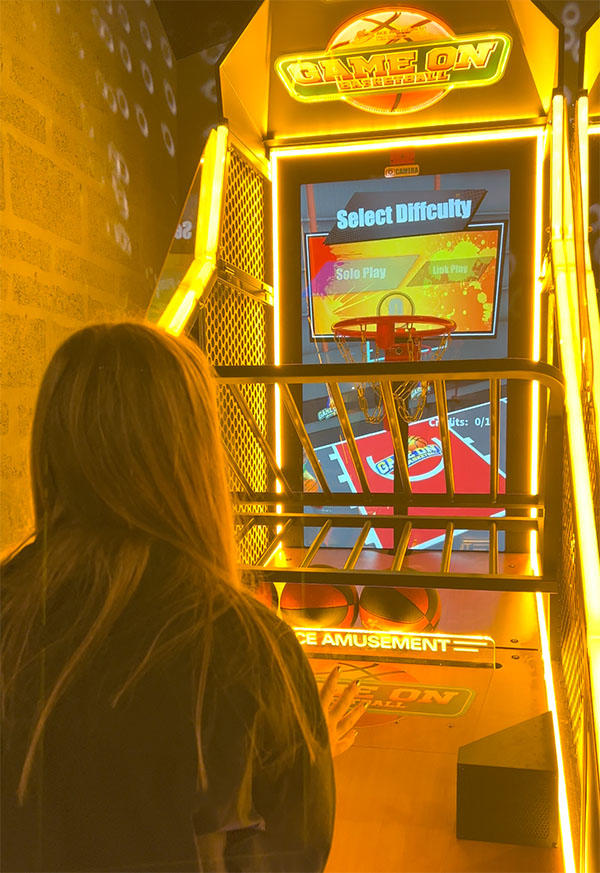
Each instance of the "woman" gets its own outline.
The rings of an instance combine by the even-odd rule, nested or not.
[[[312,674],[292,631],[242,589],[237,569],[232,515],[218,424],[215,388],[206,359],[193,344],[140,324],[89,326],[70,337],[54,356],[43,379],[34,419],[31,458],[36,538],[3,566],[3,664],[2,871],[13,871],[321,871],[331,843],[334,789],[328,734]],[[352,742],[351,728],[360,711],[345,713],[352,689],[333,708],[334,675],[324,692],[333,741],[341,750]]]

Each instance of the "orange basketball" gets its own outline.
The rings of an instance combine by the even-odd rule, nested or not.
[[[370,587],[365,587],[360,597],[359,610],[361,621],[365,628],[375,630],[397,630],[409,632],[425,632],[434,630],[440,619],[441,605],[438,593],[435,589],[421,589]]]
[[[345,22],[336,32],[329,41],[327,49],[352,48],[378,48],[389,45],[397,47],[405,43],[432,41],[454,36],[454,32],[444,22],[427,12],[399,7],[386,7],[363,13]],[[361,95],[344,93],[344,99],[358,108],[375,113],[405,113],[422,109],[436,102],[446,94],[445,89],[433,88],[401,91],[388,91],[377,94]]]
[[[287,583],[282,593],[280,605],[282,617],[292,625],[304,627],[329,627],[344,628],[352,626],[358,614],[358,597],[354,586],[325,584]]]
[[[251,590],[254,597],[270,609],[276,610],[278,605],[278,597],[276,587],[272,582],[267,581],[263,581],[257,583]]]

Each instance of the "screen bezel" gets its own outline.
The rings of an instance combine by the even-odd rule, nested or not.
[[[418,165],[422,176],[472,171],[510,170],[510,214],[508,235],[511,270],[508,285],[508,342],[507,353],[509,357],[531,358],[535,275],[536,209],[536,161],[537,137],[530,136],[517,139],[485,140],[467,145],[460,143],[442,143],[433,138],[431,142],[414,149],[414,163]],[[298,363],[302,361],[301,333],[298,329],[301,319],[302,265],[303,235],[301,225],[300,191],[303,184],[327,182],[365,180],[384,177],[385,168],[394,162],[392,149],[372,150],[365,149],[331,154],[279,154],[277,164],[277,196],[275,221],[278,231],[278,258],[280,267],[278,281],[281,363]],[[470,153],[465,161],[465,149]]]
[[[351,146],[350,150],[324,153],[318,151],[278,152],[273,182],[276,192],[273,205],[277,268],[275,277],[278,318],[279,360],[281,364],[302,362],[302,331],[298,329],[302,318],[302,236],[300,197],[301,184],[361,180],[384,177],[385,168],[395,163],[394,156],[407,142],[412,152],[411,163],[419,165],[421,175],[501,170],[510,171],[510,209],[507,235],[509,248],[508,289],[508,316],[506,357],[532,360],[534,347],[534,318],[536,289],[547,233],[542,217],[548,214],[548,147],[540,151],[540,130],[529,128],[503,138],[501,132],[461,141],[460,134],[446,142],[443,136],[420,140],[414,148],[409,140],[378,148]],[[522,441],[524,425],[527,433],[531,424],[529,385],[510,385],[507,421],[507,491],[524,494],[529,486],[529,447],[524,448]],[[302,459],[292,447],[294,442],[283,425],[284,466],[300,490]]]

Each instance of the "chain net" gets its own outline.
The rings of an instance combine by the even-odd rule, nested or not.
[[[434,337],[422,338],[415,327],[407,323],[401,333],[395,333],[392,345],[381,350],[373,336],[372,328],[366,322],[352,329],[360,335],[346,336],[335,332],[334,337],[339,351],[346,363],[371,363],[379,357],[382,351],[386,353],[386,360],[404,361],[409,362],[425,360],[434,361],[442,358],[447,348],[452,327]],[[398,415],[406,422],[412,422],[421,418],[426,404],[430,383],[425,380],[412,379],[392,383],[392,390]],[[379,424],[384,418],[385,414],[382,390],[379,382],[370,381],[365,383],[358,383],[356,388],[359,407],[366,421]],[[356,348],[360,342],[360,351]]]

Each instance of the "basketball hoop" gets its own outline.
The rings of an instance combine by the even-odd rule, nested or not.
[[[340,352],[347,363],[369,363],[369,343],[375,351],[375,356],[383,354],[386,362],[438,360],[442,357],[448,345],[450,335],[456,328],[455,322],[449,319],[432,316],[408,315],[387,315],[383,316],[363,316],[341,320],[332,326],[332,331]],[[394,383],[393,392],[398,412],[406,422],[419,420],[425,406],[429,383],[417,380]],[[373,423],[382,421],[384,417],[383,398],[379,384],[368,382],[376,398],[375,408],[371,410],[363,382],[357,386],[359,405],[366,420]],[[351,343],[360,342],[361,352],[359,361],[353,353]]]

